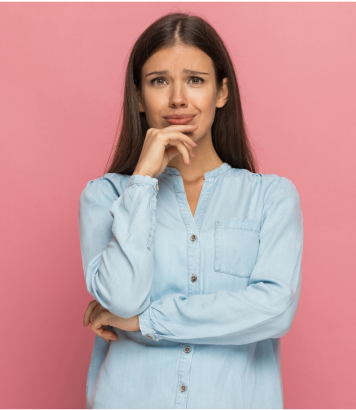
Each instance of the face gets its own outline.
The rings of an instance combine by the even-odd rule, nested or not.
[[[224,79],[223,89],[217,91],[213,63],[209,56],[199,49],[184,45],[179,45],[158,51],[147,60],[142,69],[142,95],[136,91],[139,104],[139,110],[146,113],[146,117],[149,127],[161,129],[173,125],[163,117],[174,114],[189,114],[196,115],[188,124],[198,124],[198,130],[188,133],[195,141],[211,135],[211,127],[214,120],[216,108],[224,105],[227,100],[227,78]]]

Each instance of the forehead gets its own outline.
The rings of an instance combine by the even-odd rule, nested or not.
[[[177,46],[162,49],[153,54],[145,63],[142,69],[144,75],[151,71],[163,71],[163,70],[180,74],[184,69],[189,70],[194,70],[198,71],[211,72],[213,69],[212,61],[208,55],[201,50],[195,47],[184,45],[175,45]]]

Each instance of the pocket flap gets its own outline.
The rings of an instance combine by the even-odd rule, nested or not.
[[[218,272],[231,274],[243,278],[249,278],[256,263],[259,249],[259,240],[261,224],[259,220],[249,218],[242,220],[235,217],[231,217],[215,221],[214,241],[215,243],[214,270]]]
[[[232,218],[228,218],[218,221],[215,222],[215,229],[227,229],[231,228],[232,229],[236,228],[241,229],[255,231],[259,233],[260,233],[260,221],[259,221],[255,219],[247,219],[241,220],[234,217],[230,217]]]

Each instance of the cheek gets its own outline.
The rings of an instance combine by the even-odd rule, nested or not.
[[[159,102],[156,101],[155,98],[153,98],[147,97],[145,100],[145,107],[146,115],[154,116],[157,111],[158,111],[160,106]]]
[[[193,95],[192,98],[194,102],[194,103],[199,109],[202,113],[214,113],[215,109],[215,97],[213,91],[209,89],[204,92],[200,93],[194,97]]]
[[[197,106],[200,112],[199,119],[199,121],[207,126],[211,126],[214,120],[216,108],[213,98],[210,94],[204,98],[198,101],[196,106]]]
[[[163,102],[158,99],[157,101],[157,96],[146,96],[145,101],[145,111],[147,122],[150,128],[159,128],[160,126],[161,121],[161,117],[160,113],[165,111],[162,108],[162,103]]]

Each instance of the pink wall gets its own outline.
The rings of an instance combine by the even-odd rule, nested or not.
[[[356,27],[356,3],[82,3],[0,3],[0,52],[1,202],[2,295],[1,299],[0,408],[81,408],[85,406],[85,381],[94,335],[89,327],[82,329],[82,316],[91,297],[86,291],[81,262],[77,221],[79,196],[88,180],[99,177],[104,170],[111,147],[119,112],[125,59],[136,38],[153,20],[169,11],[192,11],[207,19],[226,41],[237,70],[248,128],[260,163],[260,172],[281,174],[294,182],[301,196],[305,230],[302,293],[298,312],[292,330],[281,340],[285,408],[351,408],[356,406],[354,387],[356,302],[355,237],[356,62],[355,51]]]

